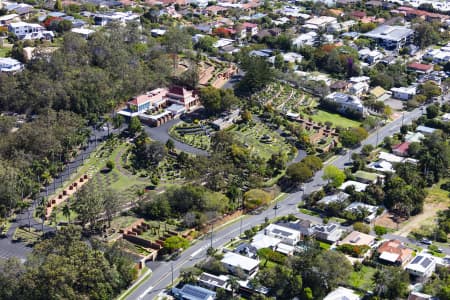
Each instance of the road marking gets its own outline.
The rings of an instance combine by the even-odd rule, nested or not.
[[[198,255],[198,254],[204,250],[205,250],[206,246],[203,246],[190,255],[191,258],[193,258]]]
[[[138,298],[140,300],[144,298],[153,288],[153,286],[151,286],[145,290]]]

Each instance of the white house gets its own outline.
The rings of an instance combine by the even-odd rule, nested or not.
[[[11,58],[0,58],[0,72],[14,72],[21,71],[23,68],[23,64],[19,61],[15,59]]]
[[[300,232],[296,230],[275,224],[270,224],[264,229],[264,233],[269,236],[274,237],[279,239],[284,243],[290,245],[296,245],[300,240],[301,242],[301,232]]]
[[[303,46],[314,46],[316,43],[318,38],[318,34],[316,32],[312,31],[312,32],[305,33],[298,36],[292,40],[292,45],[298,48],[299,48]]]
[[[405,87],[391,88],[392,96],[394,98],[402,100],[407,100],[411,99],[415,96],[417,91],[416,89],[417,88],[412,86],[410,87]]]
[[[361,299],[356,292],[350,289],[342,287],[338,287],[338,288],[334,290],[326,296],[323,300],[359,300]]]
[[[360,192],[365,191],[368,185],[366,184],[355,181],[350,180],[345,182],[337,189],[341,190],[345,190],[348,186],[353,186],[355,189],[355,191]]]
[[[337,224],[330,223],[328,224],[319,224],[314,226],[313,228],[316,239],[321,240],[327,242],[331,242],[333,243],[339,240],[342,234],[342,231]]]
[[[20,40],[25,39],[35,39],[42,38],[42,35],[45,30],[46,29],[42,26],[38,24],[22,22],[16,22],[14,23],[10,23],[8,26],[8,31],[15,34]]]
[[[259,264],[259,260],[254,259],[241,255],[232,252],[228,252],[226,253],[225,253],[223,258],[221,261],[225,268],[226,268],[231,272],[235,274],[237,269],[242,269],[245,274],[249,276],[257,272],[258,270]]]
[[[436,267],[436,261],[434,257],[430,255],[422,253],[418,255],[406,266],[405,270],[409,272],[412,275],[424,278],[430,276],[434,271]]]
[[[345,93],[334,92],[325,97],[325,101],[331,102],[337,104],[338,106],[338,111],[342,113],[346,113],[350,111],[354,112],[359,113],[363,116],[367,114],[367,110],[366,109],[359,98],[353,95],[343,94]]]
[[[365,82],[359,82],[357,83],[352,85],[349,89],[349,93],[356,96],[360,96],[365,93],[369,90],[369,85]]]
[[[140,16],[131,12],[114,12],[110,13],[106,13],[98,14],[94,15],[94,24],[100,26],[104,26],[112,22],[117,22],[121,24],[124,24],[131,21],[135,21],[139,20]]]
[[[356,212],[360,210],[364,210],[368,212],[370,214],[364,219],[366,222],[370,222],[372,221],[376,218],[376,214],[378,207],[360,202],[354,202],[344,209],[346,211],[352,212]]]
[[[90,29],[84,28],[72,28],[71,31],[72,32],[76,33],[82,36],[83,38],[88,39],[95,31]]]

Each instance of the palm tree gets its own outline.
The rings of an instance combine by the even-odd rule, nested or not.
[[[44,225],[46,214],[46,210],[44,206],[38,206],[35,212],[37,217],[41,219],[42,221],[41,226],[42,224],[42,232],[44,232]]]
[[[231,277],[227,280],[227,284],[230,288],[232,292],[232,294],[234,297],[237,290],[238,290],[240,286],[238,280],[237,281],[236,277],[230,276]]]
[[[62,208],[62,212],[63,216],[67,218],[69,225],[70,223],[70,215],[71,213],[70,208],[68,204],[67,204]]]

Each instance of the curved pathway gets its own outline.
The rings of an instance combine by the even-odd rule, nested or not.
[[[204,150],[200,149],[194,147],[181,142],[173,138],[169,134],[169,130],[181,121],[180,119],[174,119],[158,127],[154,127],[144,126],[145,131],[152,139],[156,140],[165,144],[171,138],[174,142],[175,148],[190,154],[196,155],[207,156],[208,152]]]

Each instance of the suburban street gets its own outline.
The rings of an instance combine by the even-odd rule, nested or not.
[[[179,258],[172,262],[164,262],[154,267],[152,276],[137,288],[127,299],[153,299],[179,276],[181,269],[194,266],[198,262],[205,258],[207,248],[211,246],[211,240],[213,248],[220,248],[232,239],[237,237],[246,230],[264,222],[266,217],[275,218],[275,210],[270,207],[259,215],[248,215],[214,232],[212,239],[206,236],[181,254]],[[360,151],[363,145],[380,143],[387,136],[399,131],[402,124],[409,124],[413,120],[418,118],[423,112],[422,108],[418,108],[409,112],[405,112],[402,116],[371,133],[359,148],[350,150],[345,156],[338,156],[330,160],[325,164],[332,164],[340,168],[344,168],[344,164],[349,161],[352,153],[356,153]],[[304,185],[304,191],[298,191],[290,194],[279,202],[280,207],[276,212],[278,216],[294,214],[301,218],[315,222],[321,222],[320,218],[298,213],[297,209],[297,205],[302,198],[303,193],[308,194],[321,188],[325,183],[322,178],[323,172],[320,171],[315,174],[313,181]]]

